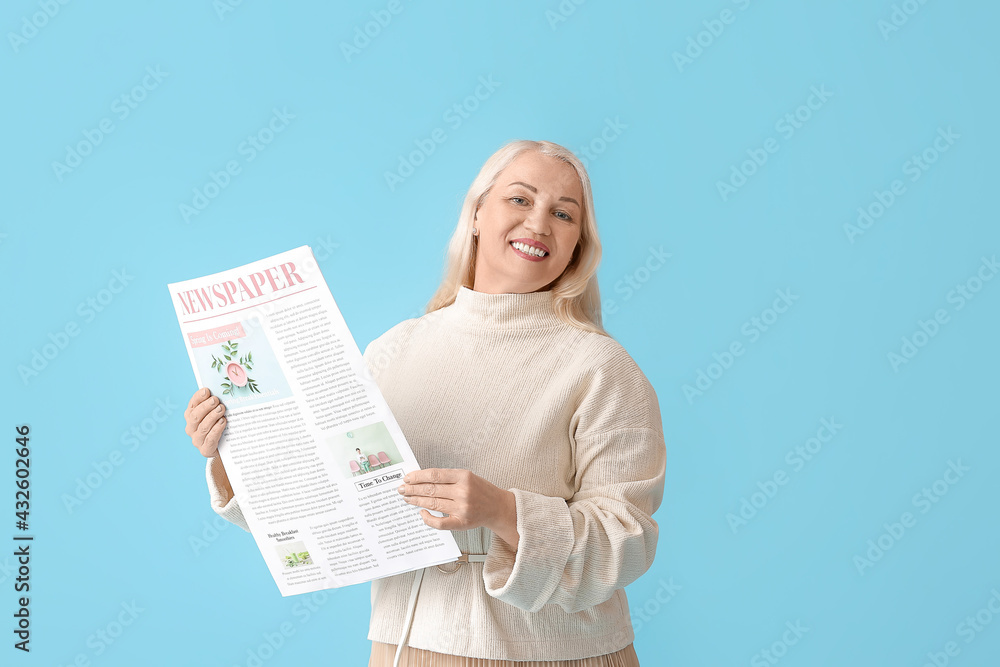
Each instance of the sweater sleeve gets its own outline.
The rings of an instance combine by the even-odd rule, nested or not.
[[[224,471],[220,457],[217,455],[207,460],[206,475],[212,509],[220,516],[240,527],[248,533],[250,530],[235,496],[227,497],[228,493],[221,482],[221,476]]]
[[[547,604],[557,604],[569,613],[577,613],[608,600],[615,592],[636,580],[649,569],[655,556],[659,528],[652,516],[661,503],[664,484],[666,451],[657,397],[647,379],[629,358],[594,381],[575,416],[575,492],[569,500],[517,488],[508,489],[514,494],[519,542],[516,552],[503,540],[493,535],[482,572],[488,595],[533,613]]]

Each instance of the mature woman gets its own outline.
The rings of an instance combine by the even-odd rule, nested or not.
[[[489,157],[467,194],[449,249],[445,277],[423,316],[399,323],[367,346],[364,359],[423,469],[409,474],[398,490],[430,526],[451,532],[464,555],[455,562],[373,581],[369,667],[542,665],[587,667],[639,665],[624,587],[648,571],[656,550],[658,527],[652,516],[662,500],[666,455],[658,400],[650,383],[627,352],[602,329],[596,269],[601,255],[589,179],[582,164],[570,151],[550,142],[514,141]],[[188,432],[207,461],[207,476],[214,511],[247,529],[216,450],[225,408],[204,389],[193,397],[187,411]]]

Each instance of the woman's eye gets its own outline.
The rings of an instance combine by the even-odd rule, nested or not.
[[[555,214],[560,217],[561,220],[572,222],[573,220],[569,214],[564,211],[556,211]],[[514,203],[519,205],[528,203],[526,199],[522,197],[518,196],[508,198],[508,200]]]

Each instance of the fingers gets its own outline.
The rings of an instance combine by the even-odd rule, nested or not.
[[[191,437],[196,446],[200,448],[208,434],[225,412],[225,406],[219,402],[210,406],[200,421],[193,423]]]
[[[414,470],[407,473],[404,477],[403,482],[454,483],[460,480],[461,476],[468,471],[462,469],[440,468],[425,468],[427,469]]]
[[[397,489],[399,493],[405,497],[413,496],[442,498],[447,499],[453,498],[457,492],[456,485],[452,484],[416,483],[402,484],[401,487]]]
[[[209,426],[203,440],[200,445],[196,444],[199,450],[205,458],[210,458],[216,455],[218,443],[225,428],[226,423],[226,419],[221,416],[221,412],[212,412],[199,426],[199,432],[206,423],[213,422]]]
[[[442,498],[436,498],[409,496],[404,498],[404,502],[425,509],[444,513],[450,515],[458,513],[460,508],[451,500]]]
[[[201,402],[210,395],[210,391],[206,388],[201,388],[192,395],[188,405],[188,410],[194,407]]]
[[[432,528],[439,530],[467,530],[474,527],[454,516],[437,517],[425,509],[421,509],[420,515],[425,524]]]
[[[192,439],[193,444],[203,456],[210,458],[216,455],[218,443],[225,428],[226,421],[224,417],[226,408],[217,396],[212,396],[210,390],[206,388],[201,388],[193,394],[184,413],[186,422],[185,431]]]
[[[192,420],[192,413],[198,405],[211,396],[210,391],[206,388],[201,388],[194,393],[189,401],[188,405],[184,412],[186,423],[185,432],[190,436],[194,426],[201,420]]]
[[[425,476],[419,481],[433,483],[446,483],[454,481],[451,477],[451,469],[430,468],[425,471]]]
[[[193,407],[190,407],[186,410],[185,415],[187,421],[186,428],[188,435],[195,436],[196,430],[206,417],[214,410],[220,415],[224,412],[224,406],[222,406],[219,398],[215,396],[211,396]],[[203,434],[210,428],[212,424],[208,424]],[[223,411],[218,411],[221,406]]]
[[[412,496],[435,497],[454,500],[461,500],[466,498],[472,490],[477,480],[476,476],[470,471],[463,469],[429,468],[427,469],[410,471],[403,478],[404,483],[398,488],[398,492],[405,496]]]

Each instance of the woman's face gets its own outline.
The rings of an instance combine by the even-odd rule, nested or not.
[[[478,209],[474,225],[478,230],[478,245],[473,290],[488,293],[523,293],[539,291],[557,279],[568,266],[581,235],[583,191],[575,169],[561,160],[529,150],[520,154],[499,174],[495,184]],[[540,256],[528,254],[513,246],[513,241],[539,247],[546,252]]]

